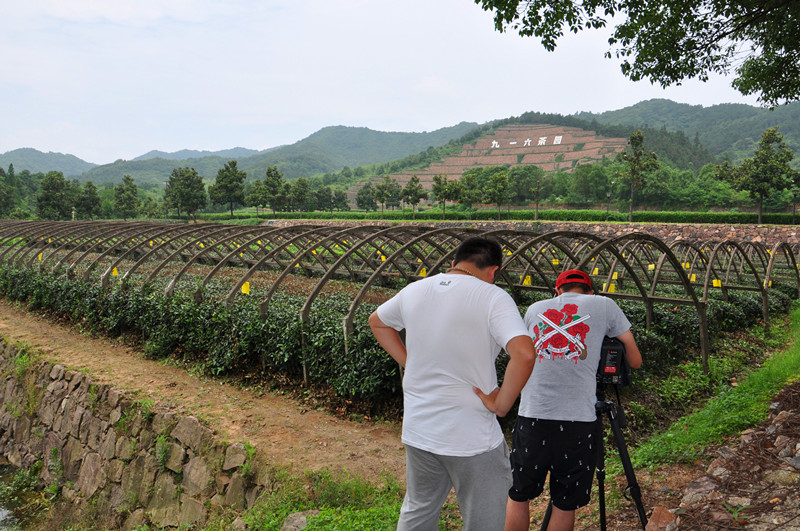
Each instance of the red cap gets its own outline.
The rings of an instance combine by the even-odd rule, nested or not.
[[[562,285],[570,283],[578,283],[588,285],[591,289],[592,285],[591,279],[588,274],[582,271],[574,269],[563,271],[557,278],[556,283],[556,289],[559,289]]]

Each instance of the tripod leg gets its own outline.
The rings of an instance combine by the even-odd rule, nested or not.
[[[636,506],[637,512],[643,529],[645,529],[647,524],[647,519],[643,505],[640,488],[637,481],[629,455],[624,437],[621,430],[614,405],[611,403],[607,411],[623,468],[625,473],[632,498]]]
[[[604,457],[605,452],[604,443],[604,437],[602,423],[602,416],[597,414],[597,429],[596,442],[597,446],[596,469],[596,476],[598,484],[598,501],[600,525],[601,531],[606,531],[606,512],[604,482],[605,478]]]
[[[552,514],[552,510],[553,506],[551,499],[549,502],[541,524],[540,531],[546,531]]]

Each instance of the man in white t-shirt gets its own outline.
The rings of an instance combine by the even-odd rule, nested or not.
[[[534,347],[514,302],[508,293],[493,284],[495,273],[502,264],[502,251],[496,241],[475,237],[465,240],[456,250],[452,266],[447,272],[414,282],[379,307],[369,318],[371,329],[381,345],[405,370],[403,381],[404,409],[402,440],[406,448],[407,486],[397,530],[437,530],[441,507],[454,486],[466,531],[498,531],[503,529],[505,518],[505,497],[511,484],[508,450],[496,416],[505,416],[530,375],[535,359]],[[498,390],[495,360],[503,347],[510,355],[502,386]],[[407,332],[405,345],[398,332],[403,329]]]

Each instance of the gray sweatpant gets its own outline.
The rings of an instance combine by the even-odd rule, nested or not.
[[[469,457],[442,456],[406,445],[407,488],[397,527],[397,531],[437,531],[441,509],[452,487],[454,487],[462,516],[464,531],[500,531],[504,528],[507,496],[511,483],[511,475],[507,445],[503,442],[500,446],[487,452]]]

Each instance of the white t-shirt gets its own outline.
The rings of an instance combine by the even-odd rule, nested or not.
[[[472,456],[491,450],[502,443],[503,435],[495,415],[486,409],[473,390],[473,385],[488,393],[498,386],[494,359],[513,337],[528,335],[518,309],[509,294],[500,288],[470,276],[455,274],[439,274],[410,284],[376,310],[382,323],[397,330],[406,329],[406,346],[408,354],[403,382],[404,398],[403,443],[433,453],[450,456]]]
[[[595,420],[596,378],[604,336],[616,337],[630,329],[630,323],[622,311],[612,299],[603,296],[569,292],[551,299],[537,302],[530,306],[525,315],[525,323],[533,339],[537,354],[537,361],[531,376],[522,391],[518,414],[525,417],[542,419],[591,422]]]

